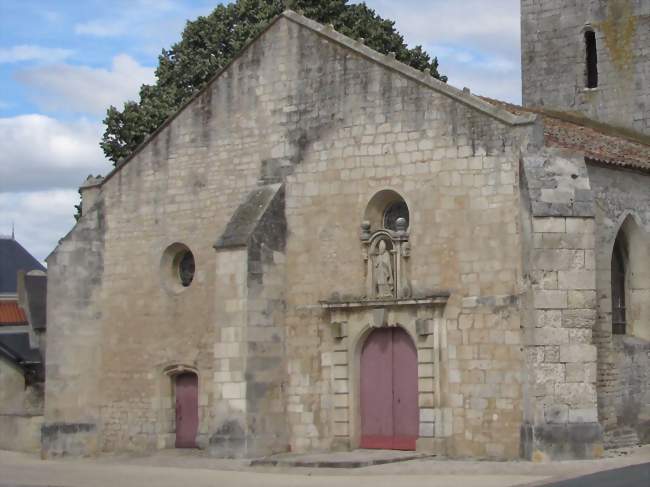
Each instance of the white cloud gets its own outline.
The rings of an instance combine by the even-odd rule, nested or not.
[[[123,8],[117,7],[118,15],[100,18],[74,24],[74,34],[103,38],[127,35],[138,35],[143,29],[147,31],[153,27],[159,27],[161,18],[173,13],[182,22],[191,17],[184,17],[184,13],[189,13],[194,10],[181,3],[170,0],[130,0]]]
[[[411,46],[421,44],[432,56],[437,56],[440,62],[440,72],[448,76],[450,84],[459,87],[467,86],[475,92],[488,96],[517,103],[521,101],[520,44],[520,21],[519,0],[466,0],[460,1],[438,0],[405,0],[398,2],[391,0],[367,0],[368,5],[383,17],[395,20],[397,28]]]
[[[77,188],[88,174],[107,173],[112,168],[104,157],[98,144],[103,128],[101,124],[82,120],[70,122],[62,122],[46,116],[34,114],[0,119],[0,194],[12,192],[42,190],[57,188]]]
[[[519,0],[466,0],[460,1],[438,0],[403,0],[399,2],[392,0],[368,0],[367,3],[383,17],[395,20],[397,28],[411,45],[419,44],[426,45],[432,43],[440,44],[459,43],[476,48],[511,51],[517,50],[520,40],[520,19]]]
[[[14,63],[27,61],[52,62],[60,62],[72,55],[73,51],[68,49],[43,47],[34,45],[19,45],[6,48],[0,48],[0,63]]]
[[[113,22],[109,22],[105,20],[94,20],[74,25],[74,30],[75,34],[92,36],[97,37],[114,37],[123,34],[128,27],[126,23],[118,21]]]
[[[38,192],[0,193],[0,234],[10,234],[14,223],[16,240],[38,259],[42,261],[54,248],[60,239],[65,236],[74,224],[75,205],[79,203],[79,196],[76,190],[51,190]]]
[[[144,83],[152,84],[155,80],[153,68],[142,66],[130,56],[123,54],[114,56],[111,69],[95,68],[63,64],[25,69],[16,74],[17,79],[31,88],[31,95],[36,103],[43,109],[98,115],[103,115],[110,105],[120,106],[125,101],[138,98],[140,86]]]

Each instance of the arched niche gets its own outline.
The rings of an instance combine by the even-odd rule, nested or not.
[[[397,231],[397,220],[403,217],[406,221],[406,229],[408,229],[410,222],[410,213],[408,205],[404,198],[400,194],[393,190],[389,189],[385,189],[378,192],[371,198],[366,207],[363,217],[363,221],[369,223],[369,231],[374,232],[383,229]]]
[[[402,196],[394,190],[385,189],[376,193],[370,200],[366,208],[361,226],[360,236],[363,247],[363,255],[366,265],[366,298],[371,299],[390,300],[411,297],[411,290],[407,270],[410,253],[409,233],[408,229],[410,217],[408,205]]]
[[[615,334],[626,334],[650,341],[650,239],[648,235],[632,215],[628,215],[621,226],[612,249],[612,329]]]

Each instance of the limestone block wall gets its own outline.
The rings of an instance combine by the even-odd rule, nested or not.
[[[519,341],[505,332],[518,332],[516,319],[507,318],[506,307],[518,315],[518,300],[502,297],[520,293],[521,271],[517,185],[519,154],[529,141],[529,128],[514,129],[327,42],[290,30],[300,50],[289,49],[289,57],[276,68],[290,79],[302,79],[301,88],[293,97],[290,112],[306,133],[302,162],[287,179],[287,307],[286,330],[288,364],[287,411],[293,451],[330,448],[352,433],[345,424],[341,372],[345,365],[334,360],[344,355],[332,335],[330,318],[318,303],[322,300],[363,296],[365,292],[365,265],[358,231],[368,202],[379,190],[390,189],[400,194],[408,204],[411,217],[411,283],[414,296],[445,288],[453,292],[444,314],[445,332],[454,336],[447,349],[441,352],[441,406],[451,410],[450,380],[454,380],[453,412],[447,419],[452,454],[501,457],[518,456],[522,392],[519,378],[505,371],[523,362]],[[471,297],[485,304],[481,309],[468,310],[466,319],[477,331],[459,330],[463,299]],[[278,157],[289,157],[290,146],[278,145]],[[488,377],[486,370],[494,367],[500,371]],[[303,56],[311,58],[308,66],[301,61]],[[512,401],[498,401],[503,395]]]
[[[594,341],[598,347],[598,396],[599,418],[605,429],[608,442],[614,447],[618,435],[628,429],[633,430],[640,441],[650,442],[650,386],[646,367],[650,346],[645,331],[650,330],[650,287],[637,284],[647,282],[650,245],[650,202],[648,198],[649,175],[642,173],[618,170],[591,163],[588,167],[591,182],[595,190],[598,210],[596,222],[597,310],[597,321],[594,331]],[[616,238],[622,228],[626,232],[630,253],[628,257],[628,268],[633,274],[627,283],[628,289],[627,304],[628,335],[612,335],[611,270],[612,252]],[[646,250],[645,257],[639,250]]]
[[[522,394],[521,380],[507,371],[523,361],[520,344],[515,337],[522,273],[518,187],[520,154],[531,141],[531,126],[473,108],[481,102],[469,97],[462,101],[433,91],[416,78],[405,78],[396,66],[385,66],[284,17],[275,23],[203,92],[150,139],[146,145],[102,183],[92,208],[53,254],[48,303],[56,303],[54,340],[48,343],[48,388],[50,430],[87,446],[85,450],[144,450],[169,446],[173,438],[169,369],[182,364],[198,372],[200,416],[199,445],[215,448],[220,439],[242,436],[227,419],[237,419],[245,434],[266,418],[277,418],[286,410],[287,433],[271,428],[259,444],[274,449],[286,444],[294,451],[328,448],[334,440],[334,381],[325,360],[336,347],[319,301],[334,295],[361,295],[366,281],[358,229],[368,201],[380,189],[391,188],[403,196],[411,211],[411,283],[414,294],[449,289],[452,294],[442,319],[453,337],[448,350],[441,350],[440,394],[442,407],[454,409],[444,433],[454,437],[450,451],[457,455],[512,457],[518,455]],[[235,210],[257,184],[286,181],[287,256],[266,241],[257,255],[215,252],[213,245]],[[180,242],[193,252],[197,269],[191,286],[180,290],[167,284],[172,269],[163,269],[165,250]],[[61,450],[82,451],[62,440]],[[285,281],[284,303],[278,290]],[[251,409],[254,397],[262,409]],[[488,368],[501,371],[488,377]],[[281,348],[287,361],[278,360]]]
[[[3,358],[0,358],[0,414],[24,412],[25,403],[25,380],[23,375],[17,367]]]
[[[534,459],[571,457],[586,458],[600,455],[602,446],[596,403],[596,376],[597,350],[592,341],[592,332],[596,319],[595,231],[593,217],[532,217],[532,246],[530,250],[531,308],[531,320],[526,329],[526,349],[530,392],[525,425],[522,431],[523,452],[526,457]]]
[[[10,414],[0,413],[0,450],[17,451],[35,453],[41,451],[41,430],[43,423],[43,416],[40,414]]]
[[[287,380],[284,327],[285,297],[285,258],[286,226],[284,214],[284,192],[280,189],[246,240],[246,246],[224,247],[217,243],[217,276],[215,297],[217,304],[218,339],[215,345],[215,356],[219,357],[215,366],[215,397],[214,416],[217,426],[209,440],[211,454],[221,457],[256,457],[289,450],[288,426],[286,420],[286,403],[283,391]]]
[[[213,245],[235,209],[262,177],[278,178],[280,162],[268,163],[278,143],[297,150],[302,136],[292,112],[283,110],[295,88],[277,68],[287,50],[286,26],[280,21],[266,34],[274,40],[255,44],[238,58],[214,84],[156,134],[133,158],[105,179],[94,199],[102,205],[101,233],[90,232],[92,213],[85,216],[53,255],[55,272],[49,286],[54,290],[50,302],[58,305],[62,311],[54,310],[54,335],[48,343],[55,347],[48,378],[51,422],[67,423],[72,410],[81,409],[93,417],[86,422],[101,427],[99,448],[107,450],[141,450],[169,446],[173,439],[171,380],[163,371],[176,364],[184,364],[198,371],[201,420],[199,439],[206,447],[221,422],[216,405],[217,365],[223,365],[214,344],[220,342],[220,318],[215,301],[217,257]],[[172,269],[161,269],[162,256],[171,245],[182,242],[194,253],[196,272],[192,285],[180,292],[171,291],[165,281]],[[74,245],[83,246],[86,252],[99,253],[101,267],[87,264],[83,258],[73,259],[68,248]],[[66,434],[77,435],[76,426],[65,427]],[[76,293],[87,295],[81,304],[74,299]],[[83,402],[85,396],[92,397],[92,409]],[[57,262],[65,260],[65,274]],[[101,340],[100,350],[92,345]],[[101,284],[101,292],[91,292]],[[89,318],[84,315],[87,301]],[[284,159],[285,167],[294,163]],[[80,397],[78,406],[73,398]]]
[[[217,338],[214,344],[214,351],[216,359],[214,378],[215,401],[213,408],[214,421],[218,423],[210,442],[210,448],[216,456],[228,456],[236,452],[240,454],[244,449],[246,437],[247,411],[246,359],[247,355],[246,332],[248,305],[247,297],[248,251],[246,247],[229,250],[217,251],[215,299],[219,305],[216,309],[216,321],[219,325]]]
[[[47,457],[62,454],[88,455],[98,451],[99,439],[101,394],[100,381],[102,338],[101,328],[105,310],[101,306],[100,297],[104,280],[104,245],[107,228],[103,201],[97,201],[69,234],[62,239],[57,248],[47,259],[48,267],[48,294],[47,305],[48,327],[46,363],[46,380],[44,421],[42,439],[43,455]]]
[[[602,121],[631,128],[650,135],[650,4],[644,1],[626,0],[585,0],[568,2],[564,0],[521,0],[522,29],[523,101],[525,106],[544,106],[557,109],[579,111]],[[587,24],[594,30],[597,39],[599,80],[598,88],[586,89],[586,56],[584,34]]]

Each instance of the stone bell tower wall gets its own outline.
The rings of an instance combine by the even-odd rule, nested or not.
[[[576,111],[603,122],[628,128],[650,135],[650,3],[644,0],[521,0],[522,37],[523,105],[534,107],[544,106],[551,109]],[[585,33],[591,29],[595,34],[597,50],[598,87],[586,88],[586,56]]]

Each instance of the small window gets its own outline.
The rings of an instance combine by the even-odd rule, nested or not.
[[[402,217],[406,222],[405,228],[408,228],[409,222],[409,211],[407,206],[404,201],[398,201],[389,205],[386,209],[384,213],[384,227],[393,231],[397,231],[397,220]]]
[[[587,31],[585,34],[586,62],[586,88],[596,88],[598,85],[598,60],[597,49],[596,36],[594,31]]]
[[[195,269],[195,263],[194,258],[192,252],[188,250],[181,256],[178,267],[180,281],[183,287],[188,287],[192,282],[194,277]]]
[[[166,290],[173,294],[178,294],[186,290],[193,283],[196,268],[194,254],[184,243],[176,242],[165,249],[162,255],[160,263],[161,283]]]
[[[626,270],[624,246],[622,240],[622,236],[619,235],[614,246],[612,257],[611,271],[612,299],[612,333],[621,335],[626,333]]]

